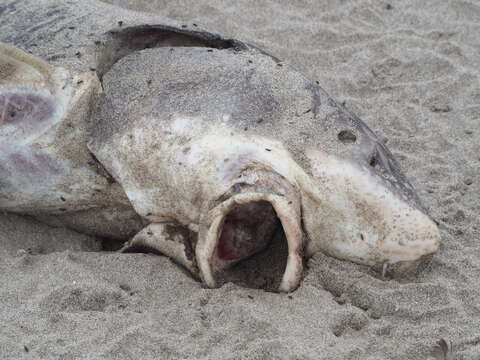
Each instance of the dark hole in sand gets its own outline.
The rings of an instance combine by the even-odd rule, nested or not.
[[[110,238],[99,238],[99,240],[101,244],[101,251],[111,252],[115,252],[121,250],[125,241],[129,239],[121,240]],[[126,251],[129,252],[144,252],[137,249],[135,249],[131,251]]]
[[[243,287],[262,289],[269,291],[277,291],[286,267],[288,252],[288,244],[282,226],[272,206],[268,202],[260,201],[260,202],[245,204],[233,209],[225,220],[217,249],[217,255],[220,259],[229,260],[241,258],[238,262],[231,266],[217,271],[215,276],[219,285],[231,282]],[[227,245],[222,243],[225,231],[233,244]],[[236,236],[232,233],[241,234]]]

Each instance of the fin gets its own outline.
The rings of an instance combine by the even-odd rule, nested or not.
[[[170,258],[174,261],[183,266],[191,272],[193,276],[198,277],[198,267],[197,269],[192,243],[196,238],[196,234],[185,227],[176,225],[153,223],[146,227],[125,244],[118,252],[128,252],[135,249],[142,248],[152,249],[157,251]]]

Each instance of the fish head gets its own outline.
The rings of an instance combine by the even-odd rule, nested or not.
[[[390,271],[399,274],[415,268],[438,249],[440,238],[438,229],[421,204],[412,186],[406,179],[391,155],[380,143],[376,143],[374,163],[367,155],[364,161],[354,158],[344,158],[314,149],[307,149],[305,154],[310,163],[309,174],[294,161],[287,150],[269,143],[268,148],[274,151],[264,151],[265,146],[258,146],[258,151],[250,151],[241,156],[227,156],[243,166],[235,168],[235,183],[230,186],[228,191],[217,197],[200,229],[196,255],[201,277],[209,287],[217,286],[215,274],[261,251],[268,246],[275,231],[281,226],[288,246],[288,257],[279,290],[287,292],[294,290],[300,284],[303,268],[303,258],[319,251],[337,258],[371,266],[387,264]],[[224,157],[227,150],[216,151]]]

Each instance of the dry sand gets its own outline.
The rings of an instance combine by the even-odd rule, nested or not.
[[[0,217],[0,356],[4,359],[401,359],[446,359],[434,346],[442,337],[452,344],[450,359],[480,359],[480,176],[480,2],[471,0],[331,1],[213,1],[109,0],[123,6],[156,13],[252,43],[293,64],[357,114],[380,135],[388,139],[388,145],[402,165],[442,231],[443,242],[440,251],[418,276],[398,280],[382,279],[368,268],[336,260],[319,254],[309,261],[307,274],[300,288],[290,295],[271,293],[229,283],[216,290],[205,289],[165,257],[143,254],[121,254],[98,251],[99,243],[66,230],[49,228],[31,220],[5,214]]]

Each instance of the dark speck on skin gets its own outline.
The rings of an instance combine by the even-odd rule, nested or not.
[[[212,49],[208,49],[207,52],[213,52],[213,50]]]

